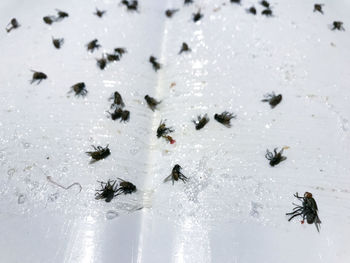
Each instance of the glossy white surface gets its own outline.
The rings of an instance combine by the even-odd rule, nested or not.
[[[194,5],[183,6],[181,1],[140,0],[140,13],[129,13],[115,0],[87,1],[2,0],[0,4],[0,25],[6,26],[13,16],[17,18],[22,27],[7,34],[5,30],[0,31],[0,208],[0,262],[238,262],[349,262],[350,224],[350,147],[349,127],[350,111],[349,91],[350,2],[325,0],[324,15],[313,13],[313,1],[271,1],[274,17],[267,18],[260,15],[262,8],[256,1],[242,1],[242,5],[231,4],[227,1],[196,0]],[[290,223],[284,213],[292,211],[295,192],[303,193],[312,192],[318,204],[322,230],[318,233],[313,225],[301,225],[298,218]],[[106,181],[119,177],[129,180],[139,188],[136,194],[118,197],[107,203],[93,199],[98,180]],[[130,122],[124,124],[107,118],[108,98],[116,90],[120,92],[131,115]],[[103,71],[97,68],[95,59],[116,47],[127,47],[128,53],[118,62],[110,65]],[[289,146],[285,153],[288,159],[273,169],[264,157],[267,148]],[[86,153],[93,145],[110,145],[111,154],[107,159],[90,165]],[[173,146],[156,137],[156,130],[161,119],[167,119],[167,124],[175,128]],[[162,184],[177,162],[183,167],[183,173],[190,178],[189,183]],[[216,122],[212,116],[225,110],[232,111],[238,115],[230,130]],[[70,17],[49,27],[43,23],[42,17],[54,13],[56,8],[67,11]],[[274,109],[260,101],[264,94],[272,91],[283,94],[283,102]],[[72,85],[83,80],[89,93],[86,98],[79,98],[67,93]],[[207,112],[211,120],[203,130],[196,131],[191,120]],[[142,98],[147,94],[162,100],[159,110],[153,113]],[[28,83],[32,76],[31,69],[45,72],[49,78],[38,85]],[[75,186],[66,191],[49,182],[47,176],[66,186],[78,181],[82,186],[82,192]],[[91,54],[87,52],[85,44],[96,38],[103,47]],[[150,55],[155,55],[164,66],[156,74],[148,61]],[[57,51],[51,43],[51,36],[65,38],[65,44]],[[333,20],[342,20],[346,31],[330,31]],[[190,16],[200,8],[205,17],[198,23],[193,23]],[[182,42],[188,42],[192,53],[178,55]],[[164,12],[168,7],[181,9],[170,19],[165,17]],[[97,7],[108,12],[100,19],[92,14]],[[245,12],[254,3],[259,15],[253,16]]]

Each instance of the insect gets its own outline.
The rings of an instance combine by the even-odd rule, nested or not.
[[[108,54],[107,52],[106,56],[109,63],[110,62],[119,61],[120,60],[120,56],[115,54]]]
[[[123,111],[121,108],[116,109],[113,113],[110,113],[108,110],[107,113],[109,113],[112,120],[116,120],[120,118],[121,118]]]
[[[171,128],[166,127],[165,121],[166,121],[166,120],[163,121],[161,121],[157,130],[157,137],[159,138],[163,136],[168,135],[170,133],[174,132],[174,129],[170,127]]]
[[[267,8],[271,7],[270,6],[269,2],[268,2],[264,0],[260,2],[261,5]]]
[[[130,182],[124,180],[120,178],[118,178],[121,182],[119,184],[120,187],[117,190],[117,195],[122,194],[132,194],[132,193],[137,191],[137,189],[135,185]]]
[[[269,8],[266,9],[261,12],[261,14],[267,16],[268,17],[273,15],[272,12],[273,11]]]
[[[62,11],[58,9],[56,9],[58,15],[58,19],[57,17],[56,21],[59,21],[63,19],[64,18],[69,17],[69,14],[66,12]]]
[[[99,184],[100,182],[101,188],[100,190],[96,190],[95,197],[96,200],[105,199],[106,202],[110,202],[112,199],[118,195],[117,192],[118,185],[116,181],[114,180],[108,180],[107,183],[99,181],[98,180]]]
[[[180,170],[183,168],[180,165],[176,164],[173,168],[171,174],[169,176],[165,178],[163,182],[169,182],[167,181],[172,180],[172,184],[174,185],[174,181],[178,181],[179,179],[183,181],[185,184],[188,179]]]
[[[195,23],[201,19],[202,19],[204,15],[202,14],[201,13],[199,8],[198,12],[193,14],[192,17],[193,15],[193,20]]]
[[[130,112],[127,110],[125,110],[121,112],[121,121],[125,122],[129,121],[130,116]]]
[[[297,205],[293,203],[295,207],[292,212],[288,213],[285,214],[287,215],[291,215],[291,216],[288,221],[291,221],[294,217],[299,216],[303,217],[301,223],[303,224],[306,217],[306,220],[308,224],[312,224],[314,223],[318,232],[319,232],[319,228],[321,222],[318,216],[318,209],[317,204],[311,193],[305,191],[304,196],[305,197],[298,196],[298,193],[294,194],[294,195],[298,200],[302,201],[302,205]]]
[[[232,113],[230,113],[226,111],[224,111],[224,112],[220,114],[216,114],[214,115],[214,119],[221,123],[227,127],[231,127],[231,125],[230,120],[237,117],[236,116],[236,115]]]
[[[178,9],[169,9],[165,11],[165,15],[170,18],[177,12],[180,10]]]
[[[54,22],[56,21],[56,17],[54,16],[45,16],[44,18],[43,16],[43,20],[46,24],[50,25]]]
[[[97,161],[105,158],[109,156],[110,154],[110,149],[107,147],[110,145],[108,145],[104,148],[100,146],[95,147],[95,146],[92,145],[92,146],[94,149],[94,151],[90,151],[85,153],[90,156],[94,161]]]
[[[241,0],[230,0],[231,4],[232,3],[240,4],[241,2]]]
[[[272,167],[287,159],[287,157],[283,156],[282,156],[284,148],[282,148],[277,154],[277,148],[275,148],[274,151],[274,153],[271,152],[267,149],[265,156],[266,159],[270,161],[269,163]]]
[[[333,22],[333,26],[332,30],[336,30],[336,29],[341,31],[345,31],[344,27],[343,26],[343,22],[339,21],[335,21]]]
[[[83,82],[79,82],[81,83],[78,83],[72,86],[70,92],[74,92],[75,94],[75,96],[80,96],[85,97],[87,95],[88,91],[86,89],[85,83]]]
[[[55,47],[55,48],[60,49],[61,45],[64,43],[64,39],[62,38],[58,38],[56,39],[52,37],[52,42]]]
[[[38,83],[39,85],[42,80],[47,78],[47,75],[46,74],[42,72],[38,72],[33,70],[30,70],[33,72],[33,76],[31,82],[31,84],[35,82],[36,81],[38,81],[37,85]]]
[[[6,29],[7,33],[8,33],[14,29],[18,28],[19,26],[20,28],[20,25],[17,20],[16,18],[12,18],[10,22],[6,27]]]
[[[125,5],[127,7],[128,11],[137,11],[138,7],[138,1],[134,0],[129,2],[128,0],[124,0],[120,2]]]
[[[192,120],[192,121],[195,125],[196,130],[200,130],[201,129],[209,122],[209,118],[207,114],[203,115],[205,116],[197,116],[197,120]]]
[[[147,95],[144,97],[148,105],[153,112],[156,109],[157,105],[161,103],[162,102],[158,101],[152,97],[151,97],[148,95]]]
[[[193,3],[193,0],[184,0],[184,5],[188,5]]]
[[[116,106],[124,107],[125,105],[121,96],[119,92],[115,91],[113,95],[109,98],[109,100],[113,100],[114,101],[111,106],[111,108],[115,107]]]
[[[88,51],[93,52],[94,52],[95,49],[99,49],[101,46],[102,45],[98,44],[98,40],[96,39],[95,39],[91,41],[87,44],[86,45]]]
[[[97,66],[102,70],[106,67],[107,63],[107,61],[105,57],[104,56],[103,54],[102,57],[103,58],[97,59],[96,58]]]
[[[123,54],[127,53],[127,52],[126,48],[118,47],[120,48],[115,48],[114,51],[116,53],[121,57],[123,56]]]
[[[324,4],[316,4],[315,3],[313,12],[316,12],[317,11],[323,14],[324,14],[322,8],[323,5],[324,7]]]
[[[191,50],[188,45],[187,43],[183,42],[180,50],[179,53],[180,54],[183,52],[190,52]]]
[[[262,100],[262,102],[268,102],[270,104],[271,108],[273,108],[279,104],[282,100],[282,95],[280,94],[276,96],[274,92],[272,92],[272,93],[264,95],[265,99]]]
[[[102,11],[96,8],[96,10],[94,14],[99,17],[101,18],[106,12],[105,10]]]
[[[247,12],[252,14],[255,15],[256,15],[257,12],[255,7],[253,6],[251,7],[248,9],[247,8]]]
[[[157,72],[161,67],[161,64],[157,62],[157,60],[154,56],[150,56],[149,61],[152,65],[154,70]]]

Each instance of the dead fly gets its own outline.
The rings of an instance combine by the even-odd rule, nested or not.
[[[270,8],[268,8],[264,10],[260,13],[263,15],[268,16],[266,17],[273,16],[272,11]]]
[[[270,161],[269,163],[272,167],[287,159],[287,157],[283,156],[282,156],[284,148],[282,148],[277,154],[277,148],[275,148],[274,151],[274,153],[271,152],[267,149],[265,156],[266,159]]]
[[[169,182],[167,181],[172,180],[172,184],[174,184],[174,181],[178,181],[179,179],[183,181],[185,184],[188,179],[184,174],[182,174],[180,170],[182,169],[180,165],[176,164],[173,168],[171,174],[167,177],[165,178],[163,182]]]
[[[124,180],[120,178],[118,178],[121,182],[119,184],[120,187],[117,190],[117,195],[124,194],[132,194],[132,193],[137,191],[137,189],[135,185],[130,182]]]
[[[97,59],[96,58],[97,66],[102,70],[104,70],[105,66],[106,68],[107,62],[107,61],[105,57],[104,56],[103,54],[102,57],[103,58]]]
[[[183,52],[190,52],[191,50],[188,45],[187,43],[183,42],[180,50],[179,53],[180,54]]]
[[[117,182],[114,180],[108,180],[108,182],[107,183],[99,181],[98,180],[99,184],[100,182],[101,188],[100,190],[96,190],[95,197],[96,200],[105,199],[106,202],[110,202],[114,197],[118,195],[117,193],[118,187]]]
[[[44,18],[43,16],[43,20],[46,24],[50,25],[54,22],[56,21],[56,17],[54,16],[45,16]]]
[[[267,8],[271,7],[270,6],[269,2],[268,2],[264,0],[260,2],[261,5]]]
[[[193,0],[184,0],[184,5],[188,5],[193,3]]]
[[[52,42],[56,49],[60,49],[61,45],[64,43],[64,39],[62,38],[58,38],[56,39],[52,37]]]
[[[92,145],[95,151],[90,151],[85,153],[90,156],[93,160],[92,162],[100,160],[105,158],[109,156],[110,154],[110,148],[109,150],[108,145],[104,148],[100,146],[95,147],[95,146]]]
[[[13,20],[12,18],[10,22],[6,27],[6,29],[7,33],[8,33],[14,29],[15,29],[19,27],[20,27],[20,25],[16,19],[17,18],[13,18]]]
[[[256,15],[257,11],[255,7],[254,6],[250,7],[248,10],[247,8],[247,12],[251,14]]]
[[[122,0],[121,3],[126,6],[128,11],[137,11],[138,7],[138,1],[136,0],[131,1],[129,0]]]
[[[193,16],[192,14],[193,20],[195,23],[200,20],[203,16],[200,12],[200,10],[198,10],[198,12],[193,14]]]
[[[230,0],[231,4],[232,3],[240,4],[241,2],[241,0]]]
[[[316,12],[317,11],[323,14],[324,14],[322,8],[323,5],[324,7],[324,4],[316,4],[315,3],[313,12]]]
[[[170,18],[177,12],[180,10],[178,9],[169,9],[165,11],[165,15]]]
[[[56,20],[57,21],[59,21],[63,19],[64,18],[69,17],[69,14],[66,12],[62,11],[58,9],[56,9],[58,16]]]
[[[125,105],[121,96],[119,92],[116,91],[109,99],[109,100],[113,100],[113,103],[111,104],[111,108],[118,107],[124,107]]]
[[[115,54],[109,54],[107,53],[106,55],[108,63],[109,62],[113,62],[118,61],[120,60],[120,56]]]
[[[209,118],[207,114],[203,115],[205,116],[197,116],[197,120],[192,120],[192,121],[195,125],[196,130],[200,130],[201,129],[209,122]]]
[[[222,124],[229,128],[230,126],[231,128],[231,125],[230,120],[237,117],[236,116],[236,115],[232,113],[230,113],[226,111],[224,111],[224,112],[220,114],[216,114],[214,115],[214,119],[216,120]]]
[[[176,141],[170,136],[167,134],[174,132],[174,129],[166,127],[165,122],[161,121],[157,130],[157,136],[158,138],[162,137],[166,140],[171,144],[174,144]]]
[[[46,74],[42,72],[38,72],[33,70],[30,70],[33,72],[33,76],[31,82],[32,85],[35,81],[38,81],[37,85],[38,83],[39,85],[42,80],[47,78],[47,75]]]
[[[114,51],[116,53],[120,56],[120,59],[123,55],[124,54],[128,53],[127,52],[126,48],[118,47],[120,48],[115,48]]]
[[[268,102],[270,104],[271,108],[273,108],[279,104],[282,100],[282,95],[280,94],[276,96],[274,92],[264,95],[265,99],[262,100],[262,102]]]
[[[150,56],[149,61],[152,65],[154,70],[157,72],[161,67],[161,64],[157,62],[157,60],[154,56]]]
[[[345,31],[344,27],[343,26],[343,22],[339,21],[335,21],[333,22],[333,26],[332,30],[336,30]]]
[[[94,52],[95,49],[99,49],[101,46],[102,45],[98,44],[98,40],[96,39],[95,39],[91,41],[87,44],[86,45],[88,51],[93,52]]]
[[[147,95],[144,97],[148,105],[153,112],[156,109],[157,105],[161,103],[162,102],[158,101],[152,97],[151,97],[148,95]]]
[[[304,197],[299,197],[297,192],[294,196],[299,200],[302,201],[302,206],[292,203],[296,206],[295,207],[291,213],[286,213],[286,215],[291,215],[291,216],[288,221],[291,221],[294,217],[299,216],[303,217],[301,223],[303,224],[306,217],[306,220],[308,224],[312,224],[314,223],[318,232],[319,232],[319,226],[321,222],[318,216],[318,209],[317,204],[311,193],[307,192],[305,192]]]
[[[74,92],[75,94],[75,96],[80,96],[85,97],[87,95],[88,91],[86,89],[85,83],[83,82],[81,82],[76,84],[71,87],[69,93]]]
[[[94,12],[93,14],[101,18],[106,12],[105,10],[102,11],[96,8],[95,14]]]
[[[130,112],[126,110],[122,110],[121,108],[117,108],[113,113],[107,112],[109,113],[112,120],[122,119],[119,121],[123,121],[125,122],[129,120],[130,116]]]
[[[125,122],[129,121],[130,117],[130,112],[127,110],[123,110],[121,114],[121,121]]]

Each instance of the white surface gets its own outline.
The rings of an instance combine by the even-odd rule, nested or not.
[[[349,1],[323,1],[325,14],[313,13],[313,1],[275,1],[271,3],[275,16],[271,18],[247,14],[245,9],[254,4],[260,13],[263,8],[254,1],[243,1],[241,6],[222,1],[196,0],[196,4],[184,7],[182,1],[140,1],[140,13],[129,13],[116,1],[43,1],[2,0],[0,4],[0,24],[4,26],[15,16],[22,26],[8,34],[3,29],[0,34],[1,63],[0,68],[0,262],[273,262],[349,262],[350,224],[349,102],[350,6]],[[322,231],[318,233],[313,225],[301,225],[298,219],[288,223],[285,213],[292,210],[295,192],[303,193],[312,192],[318,203]],[[134,182],[139,190],[135,195],[117,197],[110,203],[94,200],[94,189],[98,187],[96,180],[107,180],[120,177]],[[105,116],[110,104],[107,99],[116,89],[120,92],[132,116],[127,124],[112,121]],[[116,47],[126,47],[129,51],[120,62],[110,65],[103,71],[97,69],[95,59]],[[288,159],[272,169],[264,157],[266,148],[289,146],[285,153]],[[110,145],[111,157],[91,165],[85,153],[92,145]],[[174,128],[175,146],[156,138],[155,132],[161,118]],[[191,179],[188,183],[165,184],[161,183],[177,162],[183,167],[183,173]],[[234,111],[238,116],[230,130],[216,122],[212,115],[225,110]],[[49,27],[42,22],[43,15],[55,14],[55,7],[67,11],[70,17]],[[272,91],[283,93],[283,102],[272,110],[267,104],[259,102],[264,94]],[[89,94],[84,100],[67,94],[71,85],[85,81]],[[196,131],[191,121],[196,115],[209,113],[211,120],[203,130]],[[163,100],[156,113],[148,109],[143,98],[147,94]],[[45,72],[49,77],[39,85],[30,85],[31,69]],[[84,189],[80,192],[74,187],[66,191],[48,182],[46,175],[65,186],[78,181]],[[85,44],[96,37],[103,47],[92,55],[86,51]],[[164,66],[157,74],[147,61],[150,55],[156,56]],[[66,38],[63,48],[56,51],[51,42],[51,36]],[[334,20],[344,21],[345,32],[332,31],[328,28]],[[200,7],[205,17],[195,25],[190,17]],[[192,49],[192,53],[179,56],[178,52],[184,40]],[[181,8],[172,19],[167,19],[164,14],[165,8]],[[92,15],[96,7],[108,11],[102,19]]]

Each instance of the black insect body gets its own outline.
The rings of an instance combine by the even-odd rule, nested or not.
[[[58,9],[56,9],[58,17],[57,17],[56,21],[59,21],[67,17],[69,17],[69,14],[66,12],[62,11]]]
[[[346,31],[345,30],[345,28],[343,26],[343,22],[339,21],[335,21],[333,22],[333,26],[332,30]]]
[[[109,150],[108,145],[104,148],[100,146],[95,147],[95,146],[92,145],[95,151],[90,151],[85,153],[88,155],[95,161],[97,161],[105,158],[109,156],[110,154],[110,148]]]
[[[105,199],[106,202],[110,202],[114,197],[118,195],[117,192],[118,185],[116,181],[114,180],[108,180],[108,182],[107,183],[98,181],[100,184],[102,189],[98,190],[96,190],[95,197],[96,200]]]
[[[190,52],[191,50],[188,45],[187,43],[183,42],[180,50],[179,53],[180,54],[183,52]]]
[[[174,184],[174,181],[182,180],[185,184],[186,183],[188,179],[180,170],[182,169],[180,165],[176,164],[173,168],[171,174],[163,180],[165,181],[163,182],[169,182],[167,181],[172,180],[172,184]]]
[[[118,61],[120,60],[120,56],[116,54],[108,54],[107,52],[106,57],[108,62],[113,62]]]
[[[230,0],[231,3],[240,4],[241,2],[241,0]]]
[[[106,12],[105,10],[102,11],[96,8],[96,10],[94,14],[99,17],[101,18]]]
[[[324,14],[322,8],[324,5],[322,4],[316,4],[315,3],[313,12],[321,12],[319,13]]]
[[[129,121],[130,117],[130,112],[127,110],[123,110],[121,113],[121,121],[125,122]]]
[[[170,18],[177,12],[180,10],[178,9],[169,9],[165,11],[165,15]]]
[[[161,103],[161,101],[158,101],[152,97],[151,97],[148,95],[147,95],[144,97],[148,105],[153,112],[156,109],[157,105]]]
[[[109,100],[113,100],[113,102],[111,106],[111,108],[118,107],[124,107],[125,105],[121,96],[119,92],[116,91],[109,99]]]
[[[121,182],[119,184],[120,187],[117,190],[117,195],[124,194],[132,194],[132,193],[137,191],[137,189],[135,185],[130,182],[124,180],[120,178],[118,178]]]
[[[220,114],[216,114],[214,115],[214,119],[221,123],[222,124],[229,128],[230,126],[231,128],[231,122],[230,124],[231,119],[237,118],[236,117],[236,115],[232,113],[230,113],[226,111],[224,111],[224,112]]]
[[[19,26],[20,28],[20,25],[16,19],[17,18],[12,18],[10,22],[6,27],[6,30],[8,33],[14,29],[18,28]]]
[[[161,64],[157,62],[157,60],[154,56],[150,56],[149,61],[152,65],[153,68],[156,72],[161,68]]]
[[[128,11],[137,11],[138,7],[138,1],[134,0],[132,1],[125,0],[121,1],[122,4],[126,6]]]
[[[274,151],[274,153],[271,152],[267,149],[265,156],[266,159],[270,161],[269,163],[272,167],[287,159],[287,157],[283,156],[282,156],[284,148],[282,148],[277,154],[277,148],[275,148]]]
[[[64,39],[62,38],[58,38],[56,39],[52,37],[52,42],[54,46],[56,49],[60,49],[63,43],[64,43]]]
[[[114,51],[116,53],[120,56],[120,59],[124,54],[128,53],[127,52],[126,48],[118,47],[120,48],[115,48]]]
[[[201,13],[199,9],[198,12],[193,14],[192,17],[193,15],[193,20],[195,23],[199,21],[199,20],[203,18],[204,15],[202,14]]]
[[[117,108],[113,113],[107,112],[109,113],[112,120],[116,120],[122,117],[123,110],[121,108]]]
[[[98,44],[98,40],[96,39],[95,39],[91,41],[87,44],[86,45],[88,51],[93,52],[94,52],[95,49],[99,49],[101,46],[102,45]]]
[[[209,118],[207,114],[203,115],[205,116],[197,116],[197,120],[192,120],[195,125],[196,130],[200,130],[201,129],[209,122]]]
[[[260,2],[261,5],[267,8],[271,7],[270,6],[269,2],[268,2],[264,0]]]
[[[161,121],[157,130],[157,137],[160,138],[160,137],[168,135],[170,133],[174,132],[174,129],[170,127],[171,128],[166,127],[165,121]]]
[[[308,224],[312,224],[314,223],[318,232],[319,232],[319,229],[321,222],[318,216],[318,209],[317,204],[311,193],[307,192],[305,192],[304,197],[298,196],[298,192],[294,195],[298,200],[302,201],[302,205],[297,205],[293,203],[295,207],[292,212],[288,213],[285,214],[287,215],[291,215],[291,216],[288,221],[291,221],[294,217],[299,216],[303,217],[301,223],[303,224],[305,220],[305,218]]]
[[[80,96],[85,97],[87,95],[88,91],[86,89],[85,83],[83,82],[79,82],[81,83],[78,83],[72,86],[70,92],[74,92],[75,94],[75,96]]]
[[[273,16],[272,11],[270,8],[268,8],[264,10],[260,13],[263,15],[268,16],[266,17]]]
[[[47,78],[47,75],[46,74],[42,72],[38,72],[33,70],[30,70],[33,72],[33,76],[31,82],[31,84],[35,82],[35,81],[39,82],[36,84],[40,84],[40,83],[42,80]]]
[[[277,95],[276,96],[274,92],[273,92],[269,94],[264,95],[265,99],[262,100],[262,102],[268,102],[270,104],[271,108],[273,108],[279,104],[282,100],[282,96],[281,94]]]
[[[188,5],[193,3],[193,0],[184,0],[184,5]]]
[[[105,57],[103,55],[102,58],[98,59],[96,59],[97,65],[101,70],[104,70],[107,64],[107,61]]]
[[[44,18],[43,16],[43,20],[46,24],[50,25],[54,22],[56,21],[56,17],[54,16],[45,16]]]
[[[256,15],[257,11],[255,7],[253,6],[251,7],[246,11],[251,14]]]

